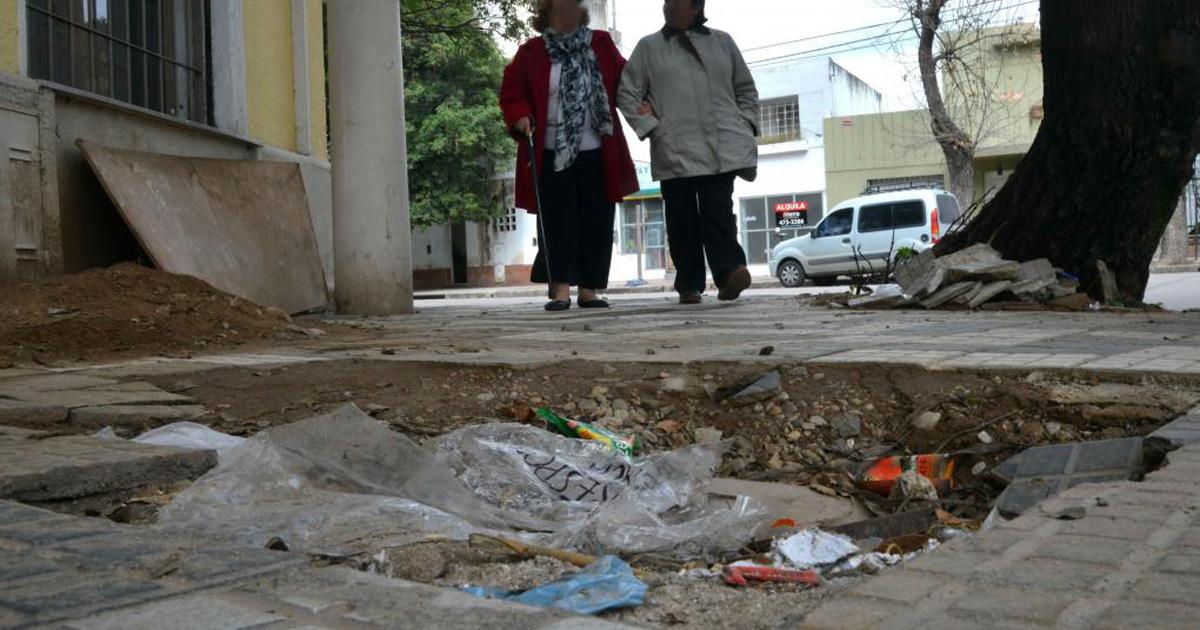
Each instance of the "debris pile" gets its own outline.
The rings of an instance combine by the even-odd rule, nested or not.
[[[16,363],[88,360],[125,355],[142,356],[160,354],[184,355],[202,350],[243,344],[253,340],[275,338],[292,340],[322,334],[294,324],[283,310],[262,307],[218,290],[198,278],[154,270],[127,262],[112,267],[11,285],[0,289],[0,368]]]
[[[935,257],[932,250],[926,250],[897,265],[894,284],[883,285],[872,294],[848,299],[844,305],[854,308],[883,308],[917,307],[927,309],[954,307],[973,309],[1007,308],[1022,305],[1037,304],[1052,308],[1079,310],[1095,308],[1094,301],[1085,293],[1079,291],[1079,278],[1055,268],[1047,258],[1021,262],[1005,260],[998,251],[985,244],[975,245],[942,257]]]

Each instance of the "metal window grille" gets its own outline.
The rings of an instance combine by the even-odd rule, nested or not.
[[[799,100],[798,95],[780,98],[760,100],[760,131],[761,141],[765,143],[786,141],[799,139],[801,135]]]
[[[27,0],[29,71],[31,77],[50,81],[198,123],[211,124],[208,72],[209,0]]]

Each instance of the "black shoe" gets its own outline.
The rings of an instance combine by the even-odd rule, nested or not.
[[[545,304],[544,309],[548,312],[562,312],[570,309],[571,305],[570,300],[551,300]]]
[[[698,291],[689,291],[680,294],[679,303],[685,305],[694,305],[702,303],[702,294]]]
[[[602,309],[611,307],[607,300],[600,298],[593,298],[589,300],[577,300],[577,303],[580,308],[598,308]]]

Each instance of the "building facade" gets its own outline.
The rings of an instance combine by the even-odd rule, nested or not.
[[[974,194],[980,200],[998,190],[1032,143],[1043,117],[1040,35],[1032,24],[985,30],[970,40],[972,44],[964,55],[972,66],[962,73],[972,75],[971,85],[961,91],[944,89],[956,79],[944,74],[942,81],[948,108],[958,124],[976,140]],[[823,124],[826,143],[826,178],[829,204],[835,204],[870,190],[883,190],[889,187],[923,184],[945,188],[949,177],[941,149],[932,137],[928,111],[921,109],[853,116],[847,115],[826,117]],[[976,93],[969,101],[966,92]],[[973,200],[959,200],[965,206]]]
[[[332,205],[326,116],[323,2],[316,0],[9,0],[0,4],[0,127],[7,157],[0,176],[0,281],[74,272],[140,257],[138,245],[76,146],[80,139],[115,148],[196,157],[299,162],[327,277],[332,279]]]

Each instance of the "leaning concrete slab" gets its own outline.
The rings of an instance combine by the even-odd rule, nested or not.
[[[0,432],[0,497],[28,502],[51,502],[130,490],[149,485],[171,483],[196,478],[217,464],[216,451],[183,449],[80,436],[69,436],[44,438],[38,435],[23,435],[14,431]]]
[[[249,299],[263,306],[278,306],[291,314],[325,307],[327,300],[324,274],[298,165],[284,162],[201,159],[112,149],[80,141],[80,149],[140,243],[159,269],[199,277],[221,290]]]

